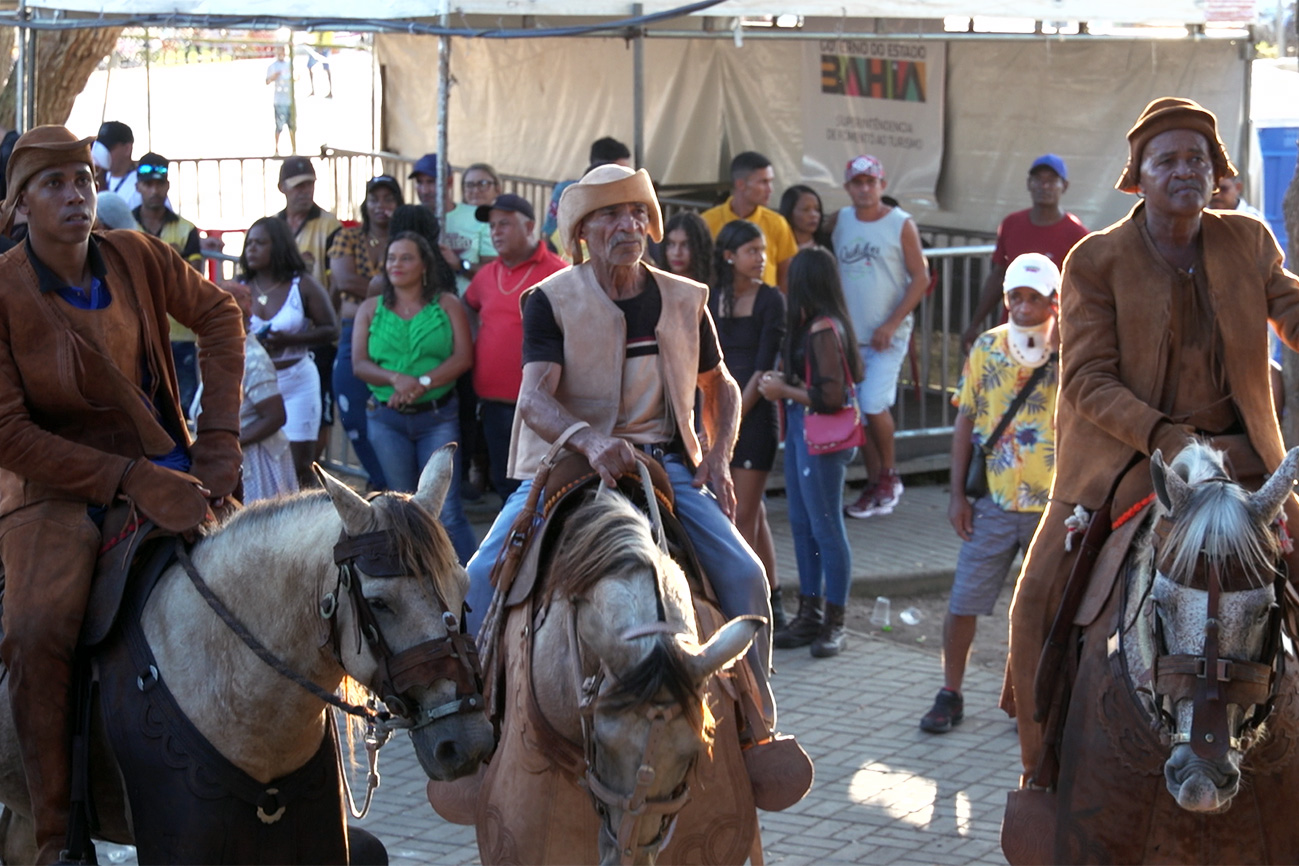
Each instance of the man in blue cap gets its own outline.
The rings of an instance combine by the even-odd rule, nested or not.
[[[1038,157],[1032,163],[1028,172],[1027,187],[1032,203],[1031,208],[1007,215],[998,228],[996,248],[992,258],[992,269],[984,284],[979,304],[962,336],[963,350],[967,352],[984,328],[985,320],[1002,301],[1002,286],[1008,266],[1018,256],[1028,253],[1039,253],[1047,256],[1059,268],[1063,268],[1065,257],[1075,244],[1089,233],[1076,216],[1061,209],[1060,201],[1069,184],[1067,168],[1063,159],[1055,154],[1049,153]]]
[[[438,193],[438,154],[428,153],[419,158],[414,165],[408,179],[415,181],[417,194],[422,204],[432,210],[436,210],[436,197]],[[451,184],[443,184],[443,214],[448,213],[454,206],[451,191]]]

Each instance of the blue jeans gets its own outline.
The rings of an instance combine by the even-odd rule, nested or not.
[[[804,406],[787,400],[784,465],[789,519],[799,575],[800,595],[826,598],[827,602],[844,606],[849,594],[851,571],[851,552],[844,524],[842,495],[847,467],[855,453],[854,449],[819,455],[809,455],[804,440]]]
[[[190,412],[198,387],[198,374],[196,345],[194,341],[172,341],[170,345],[177,376],[181,409],[185,420],[190,420]]]
[[[366,405],[370,395],[369,386],[354,375],[352,364],[352,335],[355,321],[348,319],[341,322],[339,343],[332,374],[332,382],[338,414],[355,453],[369,479],[370,488],[374,490],[388,489],[382,467],[368,439]]]
[[[731,521],[724,515],[710,490],[692,486],[693,472],[678,456],[668,456],[664,463],[675,494],[675,512],[692,542],[702,567],[710,578],[722,612],[727,617],[755,614],[771,620],[770,596],[763,567]],[[512,525],[525,505],[531,485],[531,480],[524,482],[509,496],[483,542],[467,566],[470,583],[467,601],[472,611],[466,618],[469,632],[477,633],[492,598],[491,572]],[[775,723],[775,703],[768,684],[771,650],[770,626],[760,630],[747,656],[763,694],[764,714],[773,728]]]
[[[435,450],[459,439],[458,402],[453,398],[445,405],[435,410],[405,415],[383,405],[367,410],[369,439],[380,462],[390,490],[413,493],[417,488],[420,474]],[[461,563],[467,562],[477,549],[477,540],[464,512],[460,496],[460,449],[456,450],[454,462],[454,473],[439,518],[450,538]]]

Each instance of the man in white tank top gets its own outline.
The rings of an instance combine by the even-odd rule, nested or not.
[[[883,167],[875,157],[864,155],[850,160],[845,171],[845,188],[853,204],[837,213],[832,238],[848,310],[852,318],[866,372],[857,390],[860,408],[868,423],[869,440],[862,453],[870,482],[860,498],[845,509],[849,517],[861,518],[892,513],[904,488],[895,470],[894,425],[890,410],[896,399],[897,382],[912,330],[912,313],[929,287],[929,275],[916,224],[903,209],[885,204],[881,198],[886,185]]]

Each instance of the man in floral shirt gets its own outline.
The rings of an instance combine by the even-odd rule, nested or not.
[[[972,347],[954,403],[959,408],[951,452],[952,473],[949,519],[963,542],[944,626],[943,663],[945,683],[929,712],[921,719],[920,728],[931,733],[944,733],[963,720],[962,682],[979,615],[990,615],[1015,554],[1027,550],[1048,501],[1054,467],[1054,414],[1057,385],[1055,324],[1060,271],[1046,255],[1029,253],[1018,256],[1008,267],[1002,288],[1010,321],[981,335]],[[980,446],[987,445],[987,494],[970,501],[965,492],[967,472],[971,459],[984,459]],[[1038,368],[1050,365],[995,442],[988,442],[1012,403]]]

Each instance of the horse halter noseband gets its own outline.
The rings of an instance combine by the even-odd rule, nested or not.
[[[1171,734],[1173,745],[1188,743],[1197,757],[1207,760],[1220,760],[1232,748],[1241,749],[1243,736],[1232,737],[1228,729],[1227,708],[1232,703],[1244,710],[1252,706],[1254,710],[1242,725],[1242,733],[1257,731],[1271,713],[1284,669],[1284,649],[1281,637],[1281,603],[1285,574],[1277,568],[1274,580],[1276,598],[1270,609],[1261,662],[1222,658],[1219,649],[1219,610],[1222,576],[1217,563],[1206,561],[1202,552],[1197,558],[1192,578],[1203,581],[1207,587],[1207,606],[1203,654],[1163,654],[1156,657],[1153,678],[1156,698],[1163,696],[1175,703],[1187,699],[1194,701],[1190,734]],[[1168,515],[1161,515],[1153,531],[1157,570],[1165,574],[1165,553],[1162,549],[1173,523]],[[1156,615],[1159,649],[1164,649],[1162,627]]]
[[[321,616],[331,621],[331,632],[335,655],[341,657],[341,640],[334,617],[341,592],[349,593],[355,613],[358,647],[363,640],[376,661],[377,671],[367,687],[382,699],[389,712],[409,722],[412,729],[419,729],[439,719],[458,714],[481,713],[484,707],[482,677],[474,639],[464,631],[463,619],[446,609],[445,602],[438,596],[442,619],[448,630],[447,636],[426,641],[395,654],[383,634],[374,611],[364,595],[357,574],[358,570],[370,578],[383,579],[406,576],[409,572],[396,553],[395,539],[391,533],[381,530],[350,537],[344,529],[334,549],[334,560],[338,568],[338,578],[334,591],[327,593],[321,603]],[[447,703],[423,711],[410,693],[413,688],[431,685],[444,678],[456,683],[456,698]]]

